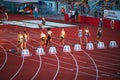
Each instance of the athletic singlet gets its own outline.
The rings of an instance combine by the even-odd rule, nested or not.
[[[82,37],[82,30],[78,30],[78,37]]]
[[[50,40],[52,35],[52,31],[48,31],[47,34],[47,40]]]
[[[48,31],[48,35],[52,35],[52,31]]]
[[[23,41],[23,35],[19,34],[18,37],[18,43],[22,43]]]
[[[46,21],[44,20],[42,20],[42,24],[45,25],[46,23]]]
[[[47,36],[43,33],[42,32],[40,36],[41,40],[43,40],[44,41],[46,37]]]
[[[87,37],[88,39],[89,35],[89,30],[86,29],[85,32],[85,37]]]
[[[99,29],[98,32],[98,34],[97,34],[99,37],[102,36],[102,29]]]
[[[65,34],[65,32],[63,30],[61,33],[61,38],[64,38]]]
[[[101,28],[98,32],[102,33],[102,32]]]
[[[24,42],[27,42],[28,38],[28,35],[26,34],[24,34]]]
[[[40,38],[45,37],[47,36],[43,33],[40,35]]]

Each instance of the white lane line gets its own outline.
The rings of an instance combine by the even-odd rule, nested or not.
[[[91,54],[91,55],[102,58],[107,59],[113,60],[116,61],[120,61],[120,60],[113,59],[111,58],[98,56]],[[73,45],[73,44],[67,41],[66,41],[69,45]],[[60,38],[55,38],[55,37],[53,38],[58,39]],[[99,53],[101,53],[100,51]]]
[[[111,60],[118,61],[120,60],[113,59]],[[95,56],[97,55],[92,55],[92,54],[90,55]],[[112,58],[108,58],[106,59],[110,59]],[[96,74],[96,78],[97,80],[97,76]],[[102,56],[97,56],[100,57]],[[104,58],[106,57],[101,57]],[[95,60],[95,59],[94,58],[94,60]],[[94,64],[93,63],[93,65],[94,65]],[[97,72],[97,71],[96,70],[96,72]]]
[[[95,77],[96,76],[85,72],[80,72],[79,70],[79,74],[80,73],[91,76]],[[71,69],[64,67],[61,66],[60,68],[71,71],[73,71],[73,69]],[[45,62],[45,64],[53,66],[57,66],[56,65],[49,63]],[[32,59],[28,59],[30,60],[38,62],[40,62],[40,61]]]
[[[55,75],[53,79],[54,80],[55,80],[59,72],[60,66],[60,64],[58,56],[55,54],[55,56],[57,60],[57,70]]]
[[[14,76],[11,77],[10,80],[13,80],[18,74],[21,70],[24,64],[24,55],[22,58],[22,62],[20,67],[16,73],[15,72]]]
[[[35,78],[38,74],[41,68],[42,64],[42,60],[40,54],[39,57],[39,61],[40,59],[39,64],[37,71],[33,77],[32,76],[32,80],[36,79]],[[33,46],[29,44],[26,44],[29,46],[33,48],[34,50],[34,46]]]
[[[34,80],[34,79],[37,75],[39,72],[41,68],[42,62],[41,56],[39,54],[39,61],[40,59],[39,63],[40,61],[39,66],[36,73],[35,74],[32,78],[32,80]],[[33,48],[34,50],[34,46],[33,46],[29,44],[26,44],[29,46]]]
[[[23,66],[24,62],[24,57],[22,57],[22,62],[19,68],[15,74],[9,79],[12,80],[13,80],[18,73],[19,73]],[[10,43],[14,46],[17,47],[15,44],[10,41],[6,39],[1,39],[4,40]]]
[[[76,80],[78,75],[78,66],[77,61],[74,56],[70,53],[75,62],[77,69],[76,67],[76,72],[74,80]],[[54,42],[53,43],[59,46],[60,47],[62,46]],[[70,42],[69,44],[71,44]]]
[[[72,54],[70,51],[69,53],[73,59],[76,65],[76,73],[74,79],[75,80],[77,80],[78,72],[78,64],[76,59]],[[61,45],[57,43],[55,44],[62,47],[62,45]],[[54,41],[54,43],[55,43],[55,42]]]
[[[84,72],[79,71],[80,74],[84,74],[88,76],[85,77],[89,76],[96,77],[96,75]],[[100,79],[95,79],[98,80]]]
[[[108,66],[112,65],[110,66],[114,65],[118,65],[120,64],[110,63],[105,61],[94,59],[94,61],[103,63],[108,64]],[[88,58],[81,56],[73,54],[75,55],[75,56],[79,58],[88,59]],[[92,65],[94,64],[89,63]]]
[[[74,60],[76,65],[76,74],[74,80],[77,80],[78,73],[79,69],[77,61],[75,57],[73,56],[75,55],[72,55],[71,51],[70,54]]]
[[[70,24],[60,23],[56,22],[46,21],[46,26],[55,26],[56,24],[56,27],[67,27],[78,26],[76,25]],[[43,21],[39,20],[21,20],[24,22],[32,24],[39,24]],[[43,27],[44,27],[44,26],[43,25]]]
[[[114,64],[103,61],[94,59],[95,61],[100,62],[107,64],[110,64],[108,65],[98,65],[98,67],[100,67],[112,70],[120,71],[119,69],[114,68],[110,68],[110,66],[120,66],[119,64]],[[81,56],[77,55],[76,56],[76,57],[81,58]],[[99,70],[100,73],[102,70]],[[92,65],[94,64],[89,63]],[[83,58],[87,59],[84,57],[83,57]],[[91,68],[93,67],[88,67]],[[93,68],[92,70],[94,70]],[[107,72],[106,71],[106,73],[107,73]]]
[[[9,79],[12,80],[13,80],[18,73],[19,73],[23,66],[24,62],[24,57],[22,57],[22,62],[19,68],[15,74]],[[6,39],[2,39],[6,41],[7,41],[12,44],[12,45],[16,47],[16,45],[10,41]]]
[[[94,71],[97,71],[91,67],[87,67],[79,66],[79,70],[82,69],[89,69],[90,71],[90,69]],[[98,71],[105,74],[114,75],[113,73],[107,72],[103,70],[100,70]],[[72,69],[75,70],[76,70],[76,68]],[[98,67],[99,67],[99,66],[98,65]],[[111,71],[111,70],[110,69],[110,71]],[[118,72],[118,71],[117,70],[117,72]]]
[[[92,56],[96,57],[97,59],[97,57],[102,59],[103,60],[107,59],[108,60],[116,61],[120,61],[120,60],[111,58],[100,56],[93,54],[89,54]],[[96,51],[95,53],[97,53]]]
[[[98,65],[98,67],[101,67],[113,70],[120,71],[120,69],[112,68],[109,67],[112,66],[117,66],[115,67],[120,66],[120,64],[115,64],[113,65]]]
[[[96,76],[88,73],[79,71],[79,73],[87,75],[94,77],[96,77]],[[74,71],[74,69],[72,69],[60,66],[60,68],[70,71]],[[43,63],[51,66],[57,66],[57,65],[46,62]],[[25,58],[28,60],[34,61],[37,62],[41,62],[39,60],[31,59]],[[19,57],[21,56],[16,56]],[[12,55],[12,54],[11,53],[11,55]]]
[[[98,80],[98,69],[96,69],[96,80]],[[95,63],[93,59],[94,65]],[[70,41],[69,44],[71,44]],[[76,74],[77,76],[77,71]],[[58,39],[57,37],[56,39]],[[56,44],[57,46],[57,43]],[[60,46],[60,45],[59,44],[59,46]],[[89,55],[89,57],[90,57],[90,56]],[[77,68],[77,70],[78,70],[78,69]]]
[[[24,59],[28,60],[40,63],[40,61],[39,60],[26,58]],[[47,62],[42,63],[45,64],[53,66],[57,66],[57,65]],[[60,66],[60,68],[71,71],[73,71],[73,69],[71,69],[64,67]],[[20,58],[22,57],[20,56],[15,56]],[[12,55],[14,54],[9,54]]]
[[[39,66],[36,73],[35,74],[32,78],[31,80],[34,80],[35,78],[38,74],[41,68],[42,62],[41,56],[39,54]]]
[[[60,64],[60,62],[58,57],[55,53],[55,56],[57,60],[57,68],[54,78],[53,76],[53,80],[55,80],[59,72]],[[33,39],[31,40],[33,40],[37,42],[37,40]],[[38,43],[39,43],[39,42],[38,41]]]
[[[96,77],[96,75],[94,75],[84,72],[79,71],[79,73],[80,73],[94,77]],[[70,71],[74,71],[74,70],[69,68],[60,66],[60,68]],[[57,66],[57,65],[46,62],[43,63],[51,66]],[[32,59],[28,59],[32,61],[39,62],[38,60]]]
[[[1,71],[6,64],[7,60],[7,53],[4,47],[0,45],[0,46],[3,50],[5,54],[5,58],[4,62],[0,68]]]
[[[50,63],[46,62],[42,63],[45,64],[53,66],[57,66],[57,65]],[[60,66],[60,68],[71,71],[72,71],[74,70],[64,67]],[[29,60],[37,62],[40,62],[38,60],[32,59],[27,59]]]
[[[113,53],[120,53],[118,52],[107,50],[103,49],[105,50],[98,51],[100,52],[96,51],[93,51],[93,52],[102,54],[113,57],[120,58],[120,56],[118,56],[111,53],[115,52]],[[108,54],[109,51],[111,54]],[[106,51],[107,51],[107,52],[106,53]]]
[[[83,50],[82,50],[90,59],[93,63],[94,67],[95,65],[96,75],[96,80],[98,80],[99,76],[98,68],[97,65],[94,60],[88,53]],[[57,37],[56,39],[58,39]],[[68,42],[67,40],[66,42]],[[71,43],[70,42],[70,44],[71,44]]]
[[[97,65],[94,60],[86,51],[82,50],[90,59],[93,63],[95,67],[96,73],[96,80],[98,80],[99,76],[99,73]]]
[[[59,59],[55,53],[55,56],[57,60],[57,68],[54,78],[53,76],[53,80],[55,80],[59,72],[60,64]],[[37,42],[35,39],[31,39],[33,40]],[[38,41],[38,43],[39,43],[39,42]],[[32,78],[32,80],[33,80],[33,79]]]
[[[5,21],[2,23],[7,24],[16,25],[24,27],[33,28],[39,28],[38,24],[42,23],[41,22],[41,20],[29,20],[25,21],[27,20],[23,20],[21,21]],[[67,24],[61,23],[51,22],[47,21],[45,26],[43,26],[43,28],[47,28],[58,27],[71,27],[76,26],[78,25]],[[56,25],[56,26],[55,27],[55,25]]]
[[[106,57],[102,57],[103,58],[112,60],[111,59],[115,61],[120,61],[120,60],[116,60],[116,59],[109,58],[107,57],[107,58]],[[73,45],[69,42],[68,44]],[[54,37],[55,39],[58,39],[58,38]],[[102,53],[102,52],[97,52],[97,53]],[[101,56],[98,56],[98,57],[101,57]],[[116,56],[116,57],[119,57],[119,56]],[[95,53],[96,51],[94,51]],[[108,54],[109,56],[110,54]],[[114,57],[115,55],[113,55]],[[68,42],[68,41],[65,41]],[[69,40],[70,41],[70,40]],[[72,41],[73,41],[73,40]],[[112,56],[112,55],[111,55]]]
[[[33,76],[32,80],[35,78],[40,70],[42,64],[42,62],[40,61],[41,62],[35,75]],[[54,78],[56,78],[57,75],[59,71],[59,65],[58,65],[57,71],[55,75]],[[28,45],[33,48],[35,47],[29,44]],[[57,59],[57,62],[59,62],[59,59]],[[41,56],[39,57],[41,61]],[[32,39],[37,42],[35,39]],[[58,63],[59,64],[59,63]]]
[[[0,39],[6,41],[10,43],[15,47],[17,47],[14,43],[6,39]],[[10,36],[10,38],[11,38],[11,37]]]

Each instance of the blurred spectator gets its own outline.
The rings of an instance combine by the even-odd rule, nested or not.
[[[119,6],[120,8],[120,5],[116,5],[120,3],[119,0],[98,0],[100,1],[96,0],[92,0],[90,1],[86,0],[82,0],[78,3],[80,4],[78,6],[77,4],[78,14],[84,15],[88,15],[98,17],[100,18],[103,17],[104,11],[105,9],[110,10],[114,10],[118,9]],[[95,2],[92,4],[88,2],[90,2]],[[90,11],[90,6],[92,6],[91,10]]]
[[[98,25],[99,28],[102,28],[103,26],[103,22],[101,17]]]
[[[89,6],[90,5],[86,4],[84,6],[85,11],[85,15],[88,15],[90,10]]]
[[[98,3],[95,4],[94,12],[94,16],[97,17],[98,13],[99,9],[100,11],[100,5],[99,7]]]
[[[38,8],[36,7],[35,6],[33,14],[35,19],[39,18],[38,17]]]
[[[78,11],[76,8],[75,13],[75,19],[77,22],[78,19],[78,14],[79,16]]]
[[[65,14],[65,10],[63,6],[61,9],[61,14],[64,15]]]
[[[71,18],[74,19],[75,17],[75,10],[73,9],[71,13]]]
[[[70,23],[71,21],[72,10],[69,10],[68,14],[69,20]]]
[[[114,25],[115,21],[113,20],[111,20],[110,23],[111,29],[114,29]]]

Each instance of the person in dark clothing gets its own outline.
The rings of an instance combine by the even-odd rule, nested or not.
[[[99,26],[101,29],[103,26],[103,22],[101,17],[100,20],[98,27]]]
[[[45,25],[46,23],[46,21],[44,17],[42,19],[42,25]]]
[[[78,14],[79,16],[78,11],[79,10],[75,10],[75,21],[79,20],[78,19]]]
[[[46,21],[44,17],[43,16],[41,24],[39,24],[40,29],[42,29],[42,26],[46,25]]]
[[[100,40],[102,36],[102,32],[103,32],[102,28],[99,27],[97,31],[97,42],[100,42]]]

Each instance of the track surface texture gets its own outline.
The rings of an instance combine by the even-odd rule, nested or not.
[[[36,29],[23,27],[19,26],[6,24],[7,25],[0,25],[0,80],[120,80],[120,30],[118,30],[114,29],[114,30],[107,28],[103,27],[103,35],[101,41],[105,43],[105,48],[103,49],[99,49],[97,48],[97,44],[94,44],[94,50],[88,50],[86,49],[86,45],[82,45],[82,50],[80,51],[74,51],[74,44],[78,44],[79,42],[77,35],[78,26],[68,27],[63,26],[66,32],[65,40],[65,44],[70,46],[71,50],[71,52],[63,52],[63,48],[64,46],[60,43],[60,39],[59,35],[60,35],[61,28],[56,28],[54,27],[51,29],[53,33],[52,41],[47,48],[44,48],[46,54],[44,55],[36,55],[36,50],[35,48],[39,47],[40,40],[39,35],[40,37],[40,29]],[[29,32],[30,36],[30,38],[27,44],[27,48],[28,48],[31,55],[26,57],[22,57],[21,54],[16,54],[16,52],[11,52],[8,50],[12,49],[16,49],[17,43],[17,33],[18,31],[22,31],[25,30]],[[96,42],[96,38],[97,26],[88,25],[79,25],[83,28],[86,26],[88,26],[90,31],[90,35],[89,40],[90,41],[94,43]],[[19,15],[14,15],[10,14],[9,16],[9,20],[33,20],[34,18],[29,16]],[[50,45],[56,47],[57,53],[58,54],[48,54]],[[116,41],[118,45],[118,47],[114,48],[110,48],[109,45],[110,41]],[[46,19],[53,22],[55,22],[66,23],[66,22],[58,20],[54,20]],[[46,32],[46,28],[41,31]],[[42,18],[40,18],[36,20],[40,20]],[[84,42],[84,37],[82,39]]]

